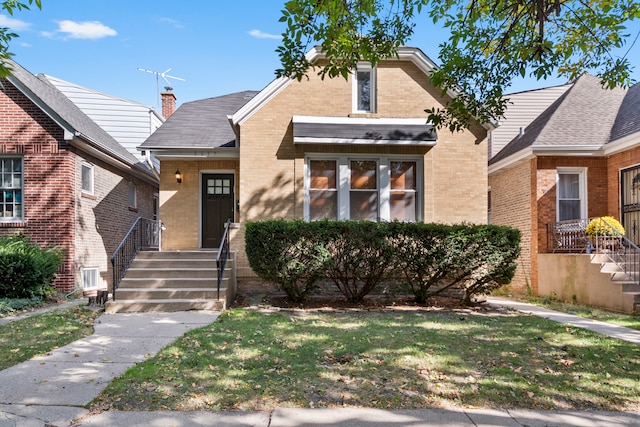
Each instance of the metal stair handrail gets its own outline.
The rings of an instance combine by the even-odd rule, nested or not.
[[[604,233],[600,232],[606,227],[596,227],[596,233],[592,238],[596,241],[592,243],[596,252],[604,255],[622,271],[628,279],[638,286],[640,286],[640,252],[640,248],[619,231],[604,218],[600,218],[607,226],[608,232]]]
[[[223,236],[218,250],[216,258],[217,274],[217,299],[220,300],[220,290],[223,277],[226,266],[226,262],[230,255],[229,242],[229,230],[231,222],[230,217],[225,223]]]
[[[113,283],[112,298],[115,302],[115,295],[119,284],[136,255],[142,248],[159,249],[159,239],[160,221],[138,217],[114,253],[111,258],[113,277]]]

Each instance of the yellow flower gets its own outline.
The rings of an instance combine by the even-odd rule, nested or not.
[[[616,236],[625,235],[625,232],[624,228],[618,220],[611,216],[606,216],[602,217],[595,218],[589,222],[588,226],[586,227],[585,231],[589,236],[593,237],[597,235],[602,236]]]

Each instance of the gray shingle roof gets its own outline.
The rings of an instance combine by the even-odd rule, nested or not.
[[[588,74],[584,74],[576,80],[573,86],[552,104],[525,129],[524,135],[515,138],[488,162],[493,164],[510,156],[526,148],[565,147],[602,146],[610,141],[611,131],[626,92],[623,88],[604,89],[601,84],[599,78]]]
[[[152,175],[149,169],[123,147],[105,131],[85,114],[69,99],[42,76],[35,76],[15,62],[10,60],[9,64],[12,70],[8,80],[48,114],[62,126],[92,146],[114,158],[130,166],[134,166]]]
[[[141,149],[166,148],[195,149],[210,149],[218,147],[235,147],[236,136],[227,118],[234,113],[255,96],[259,92],[253,91],[244,91],[227,95],[184,103],[166,120],[164,124],[149,137],[140,147]]]
[[[629,88],[623,101],[612,129],[610,141],[614,141],[640,131],[640,83],[636,83],[635,85]]]

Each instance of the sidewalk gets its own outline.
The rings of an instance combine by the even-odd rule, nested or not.
[[[73,425],[93,427],[128,426],[178,427],[199,426],[237,427],[244,426],[269,427],[297,427],[327,425],[342,426],[412,426],[524,426],[591,427],[640,426],[640,414],[619,412],[507,410],[473,409],[444,410],[434,409],[391,411],[362,408],[335,408],[325,409],[279,408],[272,412],[183,412],[167,411],[151,412],[129,411],[109,411],[91,415],[85,407],[113,380],[129,367],[151,356],[189,330],[212,323],[217,319],[218,313],[193,311],[173,313],[130,313],[103,315],[96,320],[94,335],[55,350],[45,356],[35,358],[0,372],[0,427],[67,427],[73,419],[78,421]],[[545,309],[528,304],[500,298],[490,298],[489,302],[575,326],[592,330],[640,344],[640,332]]]
[[[551,310],[531,304],[498,297],[488,297],[487,302],[494,305],[499,305],[519,311],[561,323],[593,331],[619,339],[634,343],[640,345],[640,331],[604,322],[589,319],[578,316]]]

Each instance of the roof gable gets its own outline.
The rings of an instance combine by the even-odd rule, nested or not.
[[[290,84],[296,81],[295,79],[286,77],[281,77],[274,80],[261,91],[250,101],[240,108],[231,118],[231,123],[235,126],[241,125]],[[414,47],[402,46],[397,49],[398,59],[405,61],[411,61],[424,74],[429,75],[437,66],[432,60],[419,49]],[[308,52],[306,56],[308,61],[313,63],[323,58],[324,54],[321,51],[318,45]],[[448,95],[452,97],[456,96],[455,92],[449,91]]]
[[[44,79],[40,79],[32,74],[15,62],[9,62],[12,70],[8,80],[21,91],[33,102],[46,113],[64,129],[68,139],[79,137],[94,145],[102,151],[110,155],[114,158],[129,165],[135,165],[139,161],[125,149],[106,132],[85,114],[56,88]]]
[[[599,149],[609,141],[612,127],[626,91],[622,88],[604,89],[597,77],[585,74],[576,80],[572,87],[568,90],[527,126],[523,134],[516,137],[491,159],[489,163],[494,164],[526,149],[555,151],[568,150],[585,150]]]

